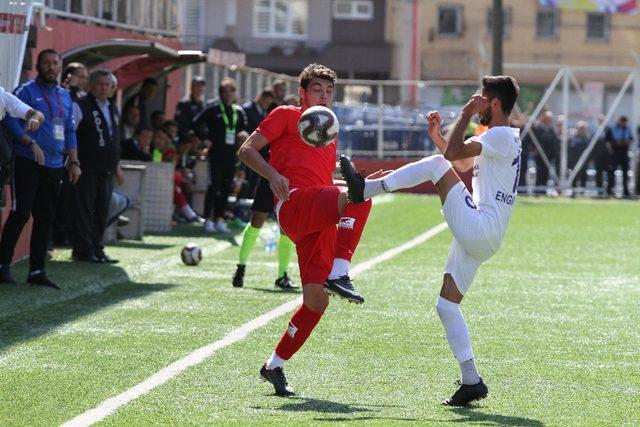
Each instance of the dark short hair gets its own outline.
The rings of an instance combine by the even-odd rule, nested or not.
[[[154,137],[156,133],[163,133],[168,137],[170,138],[170,136],[167,130],[163,128],[160,128],[153,130]]]
[[[162,126],[166,128],[170,126],[174,126],[178,127],[178,123],[174,120],[165,120]]]
[[[498,76],[487,76],[483,77],[482,82],[483,87],[486,94],[489,98],[498,98],[501,103],[501,109],[505,115],[509,115],[513,109],[519,93],[519,86],[517,82],[513,77],[504,75]]]
[[[337,77],[336,73],[332,70],[322,65],[314,63],[307,66],[301,73],[299,77],[299,86],[306,90],[308,86],[312,79],[317,78],[327,80],[334,84],[336,83]]]
[[[153,133],[154,131],[151,127],[147,126],[143,126],[141,127],[135,131],[134,135],[138,135],[142,133],[143,132],[147,131]]]
[[[619,117],[619,121],[622,121],[627,122],[628,120],[627,116],[622,115],[622,116]]]
[[[140,109],[137,105],[133,104],[130,104],[126,105],[123,111],[123,115],[125,115],[133,108],[140,110]]]
[[[274,98],[274,93],[271,89],[267,89],[265,88],[258,94],[258,98],[263,98],[267,97]]]
[[[149,85],[158,86],[158,83],[156,79],[154,78],[148,77],[143,80],[142,86]]]
[[[150,118],[153,119],[161,115],[165,115],[165,112],[161,110],[156,110],[152,112]]]
[[[39,52],[36,63],[38,64],[41,62],[45,55],[47,55],[51,54],[55,55],[60,59],[61,57],[59,53],[54,49],[50,48],[48,48]]]

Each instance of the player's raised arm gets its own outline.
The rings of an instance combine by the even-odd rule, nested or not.
[[[240,160],[257,173],[269,181],[272,190],[275,196],[280,200],[288,200],[289,196],[289,182],[287,178],[281,175],[260,155],[259,151],[269,143],[266,137],[257,131],[254,131],[242,145],[239,150],[239,156]]]
[[[432,111],[426,114],[426,118],[428,122],[428,131],[429,135],[437,147],[443,155],[447,151],[448,143],[445,138],[441,133],[442,119],[441,115],[437,111]],[[473,159],[463,159],[461,160],[456,160],[452,161],[452,164],[457,171],[464,172],[470,169],[473,165]]]
[[[481,144],[474,140],[470,140],[465,143],[464,136],[467,128],[472,117],[476,114],[484,110],[488,107],[488,102],[486,98],[477,94],[472,96],[463,109],[459,119],[456,123],[453,131],[449,139],[446,150],[443,154],[446,159],[452,161],[467,159],[471,159],[480,154],[482,148]]]

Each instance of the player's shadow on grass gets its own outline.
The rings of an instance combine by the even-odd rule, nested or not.
[[[286,402],[276,410],[295,412],[307,412],[327,414],[340,414],[347,415],[351,414],[368,413],[372,414],[352,418],[348,417],[319,417],[313,419],[316,421],[342,422],[349,421],[378,420],[409,421],[417,421],[417,419],[380,417],[374,415],[379,412],[381,407],[399,407],[396,405],[356,405],[326,400],[302,397],[289,397]]]
[[[161,250],[173,247],[176,245],[166,244],[161,244],[147,243],[142,241],[128,240],[122,240],[117,242],[112,245],[114,247],[130,248],[134,249],[151,250]]]
[[[531,427],[544,426],[544,423],[538,420],[514,416],[508,416],[496,414],[489,414],[475,411],[477,408],[470,406],[471,407],[450,408],[449,411],[457,414],[463,417],[452,420],[447,420],[448,422],[463,423],[472,422],[484,425],[501,425]]]
[[[80,318],[126,301],[141,299],[152,293],[163,291],[175,285],[160,283],[133,283],[123,269],[113,265],[97,264],[86,264],[52,261],[47,264],[47,272],[51,279],[57,282],[63,289],[57,290],[49,288],[29,286],[22,283],[18,286],[0,285],[0,352],[15,344],[33,339],[53,331]],[[26,263],[22,262],[13,268],[16,279],[26,275]]]

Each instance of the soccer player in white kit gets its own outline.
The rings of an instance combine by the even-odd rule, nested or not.
[[[442,212],[454,238],[450,249],[442,286],[436,309],[445,330],[448,343],[460,365],[462,377],[460,388],[442,404],[465,407],[469,402],[487,397],[488,389],[480,377],[475,366],[468,327],[460,310],[460,303],[468,290],[479,266],[495,254],[502,242],[516,198],[519,177],[521,144],[518,129],[509,127],[509,117],[519,92],[519,85],[511,76],[487,76],[482,79],[482,95],[473,95],[464,107],[448,141],[440,133],[442,118],[438,112],[428,112],[427,117],[429,134],[443,155],[432,155],[393,171],[378,172],[363,179],[346,158],[341,158],[341,170],[349,188],[349,198],[352,203],[364,201],[378,194],[412,187],[426,181],[433,181],[442,201]],[[475,114],[479,114],[480,123],[489,128],[483,134],[464,140],[464,134],[471,119]],[[466,171],[473,167],[472,180],[472,196],[454,169]]]

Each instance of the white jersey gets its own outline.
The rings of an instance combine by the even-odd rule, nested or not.
[[[0,121],[4,118],[5,114],[7,113],[13,117],[25,119],[27,114],[31,107],[23,102],[15,96],[9,92],[7,92],[0,86]]]
[[[493,238],[502,239],[507,228],[516,199],[518,183],[520,174],[520,161],[521,143],[519,135],[519,129],[505,126],[497,126],[491,128],[479,136],[470,138],[482,144],[481,153],[474,160],[472,179],[473,201],[476,206],[489,221],[488,226]]]

